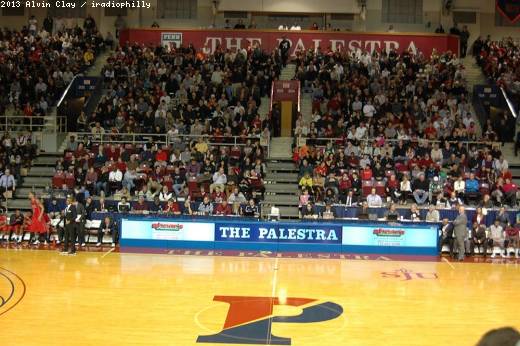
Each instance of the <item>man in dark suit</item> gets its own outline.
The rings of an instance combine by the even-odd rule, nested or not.
[[[358,196],[353,193],[355,192],[351,189],[352,190],[349,190],[347,195],[344,197],[343,198],[343,202],[344,202],[346,207],[349,207],[357,205],[358,201]]]
[[[76,253],[75,243],[76,235],[76,222],[77,214],[76,207],[74,204],[74,199],[72,196],[68,196],[66,201],[67,205],[64,211],[64,216],[65,224],[64,231],[65,229],[64,244],[62,254],[66,254],[75,255]]]
[[[108,234],[108,233],[112,235],[112,247],[114,247],[118,240],[118,234],[115,222],[108,216],[106,216],[101,222],[101,223],[98,230],[98,241],[96,246],[98,246],[98,247],[102,245],[103,237],[105,233]]]
[[[442,220],[442,229],[441,242],[440,246],[441,250],[441,252],[444,245],[448,245],[450,257],[454,258],[453,248],[454,250],[454,236],[453,238],[454,225],[446,218]]]
[[[281,42],[279,44],[280,53],[281,53],[283,67],[284,67],[288,64],[287,63],[289,56],[289,49],[291,48],[291,44],[289,40],[288,41],[286,37],[283,37]]]
[[[459,214],[453,222],[454,230],[455,242],[455,246],[458,250],[458,260],[463,262],[465,254],[465,241],[468,236],[467,224],[468,222],[464,206],[460,205],[458,209]]]
[[[78,240],[77,239],[77,244],[81,246],[85,246],[85,232],[86,214],[87,214],[85,206],[81,203],[81,202],[77,201],[73,204],[75,204],[77,214],[76,225],[76,232]]]
[[[368,220],[370,211],[369,210],[368,204],[367,202],[363,202],[362,205],[357,208],[357,218],[361,220]]]

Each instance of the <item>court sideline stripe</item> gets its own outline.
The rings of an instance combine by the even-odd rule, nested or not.
[[[277,285],[278,269],[279,269],[278,262],[279,264],[279,260],[278,256],[275,260],[273,271],[272,285],[271,298],[271,312],[274,306],[273,301],[275,297]],[[267,346],[271,344],[271,331],[272,325],[270,322],[266,337],[267,342]]]
[[[110,250],[104,253],[101,257],[102,258],[106,257],[106,256],[115,250],[115,248],[111,248]]]
[[[443,257],[442,256],[442,260],[448,264],[451,268],[451,269],[455,269],[456,268],[452,265],[451,260],[450,262],[447,258]]]

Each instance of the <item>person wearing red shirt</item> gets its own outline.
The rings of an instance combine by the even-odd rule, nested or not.
[[[227,200],[226,194],[222,191],[220,191],[220,187],[215,187],[215,189],[213,193],[211,195],[211,201],[215,202],[216,203],[220,203],[225,200]]]
[[[179,215],[181,214],[180,208],[177,202],[173,197],[172,199],[168,200],[167,205],[163,207],[163,212],[168,214]]]
[[[144,196],[140,196],[137,203],[135,203],[132,207],[132,212],[135,213],[144,214],[142,213],[147,213],[149,209],[147,204],[144,198]]]
[[[328,102],[327,107],[327,109],[333,113],[336,114],[340,108],[340,101],[339,101],[337,96],[335,96]]]
[[[159,149],[156,154],[155,157],[156,161],[159,161],[164,162],[168,160],[168,153],[165,151],[161,149]]]
[[[512,179],[512,175],[511,171],[507,169],[503,169],[501,173],[501,175],[502,179],[506,180],[506,179],[510,180]]]
[[[214,210],[214,215],[225,216],[231,215],[232,214],[232,210],[230,205],[229,205],[225,199],[218,205],[217,206]]]
[[[347,173],[343,173],[342,177],[339,182],[339,189],[342,194],[346,194],[348,190],[351,186],[351,182],[349,177]]]
[[[11,229],[8,223],[7,216],[2,209],[1,211],[0,209],[0,233],[2,233],[1,238],[2,241],[4,238],[4,234],[7,234],[7,241],[11,240],[9,238],[10,229]]]
[[[392,174],[388,180],[386,184],[386,194],[391,198],[394,203],[397,203],[401,194],[399,192],[399,187],[400,183],[399,182],[396,178],[396,174]]]
[[[515,207],[517,202],[516,197],[517,191],[518,193],[518,188],[516,184],[511,181],[510,179],[506,179],[504,184],[503,186],[503,190],[505,197],[505,202],[509,204],[510,206]]]
[[[120,155],[120,151],[113,143],[106,151],[105,156],[110,160],[112,160],[117,161]]]
[[[419,165],[422,169],[426,169],[428,167],[433,163],[433,161],[430,157],[429,154],[425,154],[425,156],[419,160]]]
[[[359,165],[359,159],[355,156],[353,152],[352,152],[350,156],[347,159],[347,165],[351,168],[357,168]]]
[[[323,161],[315,168],[314,172],[316,175],[318,174],[322,176],[327,176],[328,174],[328,169],[325,163],[325,161]]]
[[[370,167],[368,165],[362,170],[361,175],[362,180],[371,180],[373,175],[372,176],[372,171]]]
[[[121,157],[119,157],[117,161],[116,166],[123,174],[126,172],[127,168],[125,161],[124,163]]]
[[[437,135],[437,131],[431,122],[430,121],[428,125],[424,130],[424,136],[428,139],[436,139]]]

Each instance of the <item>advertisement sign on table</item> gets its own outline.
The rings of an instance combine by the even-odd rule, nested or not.
[[[383,225],[352,225],[343,227],[343,245],[362,246],[395,247],[437,247],[438,239],[437,227],[427,227],[417,228]]]
[[[214,241],[214,235],[215,231],[214,224],[205,222],[181,222],[174,220],[134,220],[122,219],[121,223],[122,237],[124,239],[168,240],[185,241]]]

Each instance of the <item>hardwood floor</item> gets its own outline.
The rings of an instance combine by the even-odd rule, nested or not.
[[[243,342],[274,343],[277,337],[290,339],[291,345],[474,345],[481,335],[489,329],[507,325],[520,328],[520,266],[516,264],[374,261],[315,259],[223,257],[81,252],[76,257],[60,256],[56,251],[0,249],[0,345],[224,345],[220,343],[197,343],[198,336],[222,333],[224,323],[228,326],[223,335],[235,335],[255,322],[254,332],[263,336],[259,339],[253,336]],[[248,297],[233,310],[228,300],[238,300],[237,296]],[[269,316],[292,316],[292,323],[285,323]],[[319,322],[309,322],[323,317],[327,308],[331,319]],[[268,333],[258,326],[266,319]],[[297,315],[305,316],[298,322]],[[299,301],[291,298],[308,298]],[[266,310],[273,311],[266,317]]]

